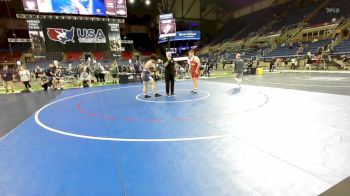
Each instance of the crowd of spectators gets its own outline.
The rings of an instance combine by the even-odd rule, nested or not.
[[[8,67],[7,65],[0,67],[1,78],[6,93],[15,92],[15,83],[18,89],[18,84],[23,83],[21,91],[26,92],[33,91],[32,86],[36,86],[35,91],[40,89],[46,91],[59,90],[63,90],[69,86],[76,87],[89,87],[93,85],[103,85],[107,83],[119,83],[120,76],[123,75],[133,78],[133,81],[139,81],[143,65],[141,60],[130,60],[129,61],[120,63],[121,62],[114,61],[106,63],[94,61],[82,61],[78,64],[73,65],[72,63],[60,63],[56,61],[45,67],[44,66],[36,65],[30,70],[25,65]],[[188,66],[186,62],[176,62],[175,65],[177,78],[187,78]],[[151,75],[156,80],[163,80],[165,68],[162,60],[160,60],[156,63],[156,67]],[[203,68],[203,74],[208,74],[207,69]],[[203,64],[204,67],[210,64]]]

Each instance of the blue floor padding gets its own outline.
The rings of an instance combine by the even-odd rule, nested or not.
[[[192,144],[174,143],[128,143],[120,144],[115,142],[84,139],[66,136],[50,132],[37,125],[32,116],[5,138],[0,141],[0,170],[2,174],[0,178],[0,193],[11,195],[123,195],[124,190],[130,195],[175,195],[179,193],[186,195],[199,191],[190,176],[196,164],[192,163],[195,159],[185,163],[181,163],[186,156],[192,151],[202,151],[209,141],[196,141]],[[219,117],[222,108],[212,106],[210,102],[219,99],[221,95],[217,96],[211,95],[206,99],[183,103],[149,103],[135,100],[136,95],[142,93],[141,88],[134,85],[120,86],[125,89],[103,91],[76,97],[55,104],[48,107],[39,114],[40,120],[48,126],[78,134],[106,137],[135,138],[176,138],[197,137],[224,134],[227,130],[219,130],[214,124],[228,120]],[[200,91],[198,95],[190,94],[191,84],[184,83],[177,86],[187,90],[178,91],[175,97],[162,97],[158,99],[153,98],[149,100],[161,101],[188,100],[200,98],[208,95]],[[57,97],[54,101],[78,94],[121,87],[111,85],[110,87],[70,90]],[[230,86],[220,87],[212,84],[204,88],[211,93],[218,93],[223,90],[229,96]],[[194,149],[187,149],[188,145]],[[189,169],[188,164],[192,165]]]
[[[40,121],[47,126],[66,133],[107,139],[103,140],[82,138],[60,134],[45,129],[36,123],[33,115],[4,138],[0,140],[0,195],[120,195],[144,196],[187,195],[248,195],[252,193],[258,193],[262,190],[269,194],[284,195],[283,188],[266,190],[269,172],[273,174],[272,178],[278,178],[288,170],[288,176],[292,181],[305,174],[283,162],[263,152],[233,134],[243,126],[236,116],[258,110],[268,104],[269,98],[263,93],[255,90],[242,88],[239,92],[233,90],[233,85],[210,82],[201,82],[199,95],[190,94],[191,82],[177,82],[175,87],[184,90],[176,92],[176,97],[151,98],[150,101],[161,101],[157,103],[137,100],[136,96],[142,93],[142,88],[138,84],[71,90],[66,91],[54,100],[54,104],[48,106],[38,114]],[[143,141],[108,141],[109,138],[139,139]],[[221,139],[195,139],[221,135]],[[313,180],[309,175],[302,178],[309,182]],[[196,101],[182,102],[183,101],[197,99],[202,97],[207,97]],[[164,85],[158,85],[159,89],[163,91]],[[162,139],[173,139],[176,141],[162,141]],[[190,141],[177,141],[186,138]]]

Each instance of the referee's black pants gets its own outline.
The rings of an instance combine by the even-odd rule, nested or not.
[[[165,76],[166,88],[166,94],[169,94],[169,86],[170,88],[171,94],[174,94],[174,90],[175,74],[173,73],[169,73],[165,72]]]

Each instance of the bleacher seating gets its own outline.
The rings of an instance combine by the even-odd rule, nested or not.
[[[310,54],[315,54],[317,52],[318,48],[322,46],[326,46],[328,44],[333,40],[331,39],[323,39],[325,40],[321,40],[316,42],[312,42],[307,44],[309,46],[305,48],[304,49],[303,55],[304,54],[305,54],[309,51],[312,53]]]
[[[260,53],[258,51],[254,50],[248,50],[240,53],[245,54],[241,56],[243,57],[241,58],[251,58],[255,57]]]
[[[12,49],[12,52],[24,52],[28,51],[29,48],[30,50],[31,44],[32,43],[26,42],[22,43],[11,43],[10,46],[11,44],[11,49],[9,48],[9,44],[7,43],[1,44],[0,47],[0,52],[7,53],[9,53]]]
[[[97,60],[104,60],[105,58],[105,53],[103,52],[93,52],[93,57]]]
[[[225,25],[222,29],[223,33],[221,35],[214,43],[214,44],[222,42],[226,40],[235,40],[245,38],[253,33],[257,33],[260,29],[272,21],[276,20],[273,25],[268,28],[264,29],[265,32],[276,32],[280,31],[286,27],[291,26],[295,26],[295,24],[302,22],[304,18],[314,10],[315,10],[320,3],[310,0],[308,1],[302,1],[298,3],[292,1],[276,6],[269,7],[250,14],[236,19]],[[258,33],[264,33],[263,31]]]
[[[273,15],[280,9],[282,5],[278,6],[276,6],[263,9],[245,16],[243,16],[232,21],[225,25],[222,29],[223,33],[222,36],[217,39],[215,43],[219,43],[225,40],[232,39],[239,39],[248,37],[251,33],[256,32],[263,26],[269,22],[273,19]]]
[[[350,39],[347,39],[345,40],[339,44],[334,48],[333,54],[350,54]]]
[[[304,55],[308,52],[309,52],[310,50],[311,54],[315,54],[320,46],[321,47],[328,45],[330,42],[331,44],[332,39],[325,39],[315,42],[305,43],[303,44],[304,46],[303,52],[298,54],[298,44],[296,43],[293,44],[293,47],[287,46],[289,45],[280,46],[266,54],[267,55],[264,55],[265,58],[282,57],[290,57],[298,55]]]
[[[289,57],[297,55],[298,48],[296,44],[293,44],[293,47],[287,46],[289,45],[280,46],[266,54],[267,55],[264,55],[265,58],[282,57]]]
[[[122,54],[122,59],[126,60],[131,59],[132,59],[133,54],[131,53],[133,52],[128,51],[124,51]]]
[[[10,53],[1,53],[0,56],[1,56],[0,61],[1,62],[3,63],[6,62],[12,63],[18,61],[16,60],[20,60],[22,53],[23,52],[13,52],[12,54]]]
[[[82,52],[67,52],[66,55],[66,59],[70,61],[75,61],[80,60],[81,56],[82,56]]]
[[[295,1],[291,1],[290,3],[286,4],[286,8],[283,10],[281,10],[278,21],[272,25],[271,29],[268,30],[271,31],[276,32],[286,27],[294,25],[303,21],[304,18],[314,10],[316,9],[319,4],[318,2],[312,1],[300,1],[299,3]]]

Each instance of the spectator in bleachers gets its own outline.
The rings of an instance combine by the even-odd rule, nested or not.
[[[7,65],[4,65],[3,69],[1,73],[1,77],[4,83],[4,87],[6,91],[4,92],[8,93],[10,88],[13,94],[14,90],[13,79],[13,72],[9,69]]]
[[[29,70],[27,70],[24,66],[20,66],[20,68],[19,72],[20,78],[25,87],[25,90],[29,90],[31,89],[30,80],[31,78]]]
[[[300,45],[298,47],[298,51],[297,52],[298,54],[302,54],[304,50],[304,47],[302,43],[300,41]]]
[[[288,47],[290,48],[288,49],[293,49],[294,46],[293,43],[289,43]]]

